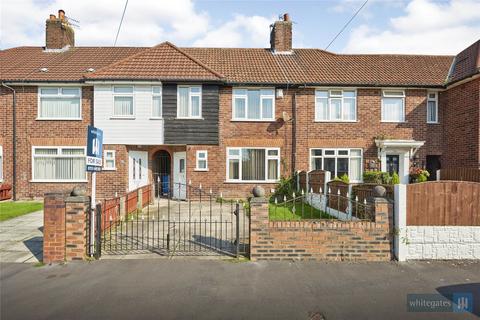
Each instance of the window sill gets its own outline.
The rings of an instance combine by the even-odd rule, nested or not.
[[[174,119],[181,120],[204,120],[204,118],[202,117],[177,117]]]
[[[276,122],[276,119],[257,119],[259,120],[251,119],[231,119],[231,122]]]
[[[409,121],[390,121],[382,120],[379,122],[384,123],[406,123]]]
[[[270,181],[252,180],[245,181],[231,180],[225,180],[224,183],[231,184],[259,184],[257,183],[266,184],[276,184],[280,181],[278,180],[274,181],[268,180]]]
[[[82,118],[36,118],[37,121],[82,121]]]
[[[117,170],[116,166],[115,168],[102,168],[102,171],[116,171]]]
[[[88,180],[31,180],[28,182],[35,183],[88,183]]]
[[[315,123],[357,123],[360,121],[356,120],[314,120]]]
[[[135,120],[135,117],[124,117],[118,116],[114,116],[109,118],[111,119],[109,120]]]
[[[163,120],[163,117],[150,117],[149,120]]]
[[[438,125],[441,123],[439,122],[428,122],[427,120],[427,124]]]
[[[203,169],[195,168],[194,171],[197,172],[207,172],[210,170],[208,169]]]

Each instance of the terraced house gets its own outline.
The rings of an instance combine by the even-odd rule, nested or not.
[[[74,33],[63,11],[53,15],[46,22],[46,42],[44,47],[17,47],[1,51],[0,150],[0,182],[13,185],[16,198],[41,197],[47,191],[65,189],[88,182],[89,176],[85,170],[86,126],[91,124],[104,130],[104,167],[97,177],[98,197],[110,197],[156,181],[160,192],[179,184],[192,183],[230,196],[244,196],[255,185],[264,185],[269,191],[282,176],[288,176],[297,170],[325,169],[337,177],[347,173],[351,181],[360,181],[365,170],[397,171],[402,182],[408,183],[409,168],[414,165],[427,168],[433,175],[440,166],[480,167],[480,40],[455,56],[337,54],[318,49],[292,49],[292,23],[287,15],[271,25],[271,48],[180,48],[167,41],[153,47],[75,47]],[[186,198],[184,187],[173,189],[175,198]]]

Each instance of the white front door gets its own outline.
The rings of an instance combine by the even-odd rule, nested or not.
[[[174,165],[173,168],[173,183],[172,187],[173,191],[173,197],[179,199],[186,199],[186,152],[175,152],[173,156]]]
[[[133,190],[148,184],[148,153],[145,151],[129,151],[129,190]]]

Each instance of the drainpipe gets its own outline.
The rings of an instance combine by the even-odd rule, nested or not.
[[[297,110],[296,106],[297,102],[297,92],[296,90],[293,96],[292,107],[292,157],[291,161],[292,171],[292,175],[294,175],[296,171],[296,138],[297,140],[296,134],[296,130],[297,130],[296,126]]]
[[[13,145],[12,149],[13,157],[12,161],[13,167],[12,174],[13,180],[12,187],[12,191],[13,201],[17,200],[16,193],[16,90],[2,82],[2,86],[3,86],[12,91],[13,95],[13,101],[12,105],[13,113],[13,126],[12,141]]]

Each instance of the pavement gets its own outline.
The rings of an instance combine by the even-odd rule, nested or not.
[[[0,222],[0,262],[34,263],[42,260],[43,246],[43,211],[39,211]]]
[[[0,264],[1,310],[0,316],[1,320],[28,319],[251,319],[477,319],[480,314],[480,262],[459,261],[455,262],[364,263],[272,262],[236,262],[230,260],[173,259],[119,260],[105,260],[38,267],[31,264]],[[473,313],[443,313],[407,312],[406,296],[412,293],[438,294],[445,296],[453,292],[471,292],[474,298]]]

